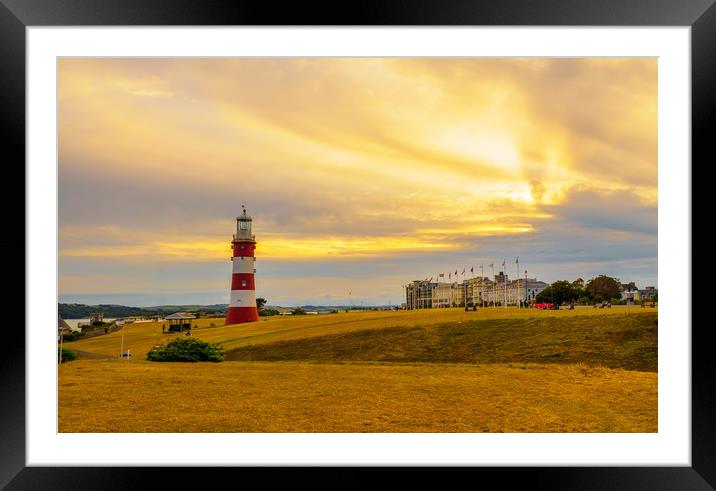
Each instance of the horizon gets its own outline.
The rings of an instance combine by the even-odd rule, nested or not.
[[[203,307],[215,305],[228,305],[228,302],[199,302],[189,301],[177,303],[178,302],[154,303],[134,303],[130,304],[107,300],[96,300],[96,298],[109,298],[102,294],[97,295],[78,295],[80,296],[67,295],[64,300],[61,296],[58,303],[69,304],[83,304],[89,306],[94,306],[102,304],[145,308],[151,307],[174,306],[185,306],[194,305]],[[330,303],[318,303],[314,302],[296,303],[284,304],[286,303],[272,303],[267,299],[266,307],[301,307],[305,306],[328,307],[340,307],[351,306],[351,303],[341,303],[337,301]],[[353,299],[352,308],[367,307],[398,306],[405,302],[405,298],[401,297],[398,301],[382,303],[367,303],[362,299]],[[121,294],[111,298],[145,298],[141,293],[132,293],[124,295]],[[652,286],[658,289],[658,285],[645,284],[641,285],[637,283],[636,285],[638,289],[642,290],[648,287]],[[566,280],[572,282],[578,278],[567,280],[565,277],[560,279],[545,283],[551,284],[555,281]],[[618,277],[607,274],[606,276],[614,277],[622,283],[626,283]],[[446,284],[451,282],[443,282],[435,281],[435,283]],[[586,282],[592,277],[588,278],[581,278]]]
[[[364,58],[214,59],[64,59],[58,60],[59,222],[59,302],[142,306],[228,304],[231,274],[229,244],[242,203],[252,216],[257,243],[256,294],[279,306],[395,305],[403,302],[403,286],[411,281],[494,262],[497,274],[506,258],[506,275],[515,277],[515,256],[530,276],[549,283],[606,274],[643,287],[657,285],[657,60],[649,58],[507,59]]]

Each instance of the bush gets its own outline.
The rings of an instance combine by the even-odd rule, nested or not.
[[[84,335],[81,331],[77,331],[79,332],[73,332],[62,334],[63,342],[70,342],[75,341]]]
[[[63,347],[64,348],[58,348],[58,359],[62,359],[62,362],[72,361],[76,359],[77,357],[76,353]]]
[[[295,315],[306,315],[306,311],[303,309],[299,307],[294,309],[293,308],[292,314]]]
[[[147,354],[147,360],[152,361],[173,361],[190,362],[207,361],[218,362],[223,361],[224,357],[223,349],[218,345],[191,338],[175,338],[166,345],[153,347]]]

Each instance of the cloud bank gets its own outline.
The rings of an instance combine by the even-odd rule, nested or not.
[[[275,303],[346,303],[348,297],[370,303],[399,302],[404,282],[447,271],[520,257],[521,265],[547,281],[606,273],[644,284],[657,284],[657,59],[292,59],[112,59],[60,59],[58,73],[60,300],[103,299],[150,305],[164,299],[192,297],[202,302],[224,302],[228,299],[230,235],[242,203],[254,215],[257,240],[257,293]]]

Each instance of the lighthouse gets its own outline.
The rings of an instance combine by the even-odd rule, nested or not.
[[[255,238],[252,234],[252,218],[246,214],[246,207],[242,206],[243,212],[237,219],[237,227],[232,242],[232,276],[230,300],[228,307],[225,325],[259,321],[258,313],[256,304],[254,275],[255,271]]]

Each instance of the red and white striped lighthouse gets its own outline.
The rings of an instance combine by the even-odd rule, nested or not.
[[[256,242],[251,230],[252,218],[246,214],[246,209],[242,206],[243,212],[241,216],[237,217],[237,231],[233,236],[232,245],[233,252],[232,259],[233,264],[231,293],[225,325],[235,324],[258,321],[259,319],[256,303],[254,273],[255,275],[255,248]]]

